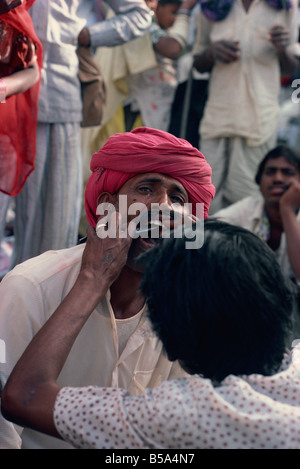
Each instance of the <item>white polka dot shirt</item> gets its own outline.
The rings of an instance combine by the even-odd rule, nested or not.
[[[270,377],[255,374],[248,376],[238,376],[229,375],[218,387],[214,387],[211,381],[196,376],[168,381],[153,389],[149,389],[141,396],[130,396],[126,390],[91,386],[80,388],[62,388],[57,396],[54,413],[54,421],[59,434],[66,440],[78,448],[119,449],[149,449],[153,448],[182,449],[300,449],[300,347],[298,346],[280,372]]]

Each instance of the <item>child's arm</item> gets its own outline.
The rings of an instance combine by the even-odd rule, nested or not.
[[[5,102],[5,98],[10,96],[14,94],[22,93],[26,91],[36,83],[39,79],[39,70],[36,57],[35,55],[32,61],[32,65],[26,69],[19,71],[0,79],[0,102]]]
[[[177,16],[174,23],[171,28],[169,28],[167,35],[161,37],[158,42],[153,45],[155,51],[164,56],[172,59],[177,60],[180,56],[186,47],[187,43],[189,28],[189,18],[190,14],[196,3],[196,0],[185,0],[182,4],[180,8],[177,12]]]

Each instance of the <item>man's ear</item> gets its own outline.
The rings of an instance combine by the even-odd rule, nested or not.
[[[102,203],[110,203],[114,205],[115,204],[116,196],[115,194],[112,194],[108,192],[103,192],[98,196],[97,201],[97,206]]]
[[[97,207],[96,214],[98,218],[103,217],[107,210],[109,211],[114,210],[112,211],[116,210],[114,209],[116,201],[116,194],[112,194],[108,192],[103,192],[98,196],[97,201]]]

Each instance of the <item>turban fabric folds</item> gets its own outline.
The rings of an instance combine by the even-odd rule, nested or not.
[[[92,173],[87,184],[85,194],[85,206],[87,218],[90,225],[95,227],[98,218],[96,214],[98,196],[103,192],[115,193],[123,186],[126,181],[138,174],[154,172],[164,174],[173,178],[180,182],[186,190],[193,207],[193,213],[195,213],[196,203],[204,203],[204,217],[207,218],[210,203],[215,193],[215,189],[211,182],[211,169],[203,154],[188,142],[164,131],[145,127],[141,127],[128,132],[115,134],[109,138],[101,149],[92,156],[90,167]]]

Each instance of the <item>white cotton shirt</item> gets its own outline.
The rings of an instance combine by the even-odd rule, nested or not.
[[[209,94],[203,117],[200,124],[200,133],[202,138],[206,139],[237,136],[246,138],[249,146],[258,146],[268,140],[276,130],[279,112],[280,70],[278,55],[276,50],[269,41],[269,30],[275,25],[283,25],[289,29],[291,40],[288,50],[294,54],[299,56],[298,29],[298,8],[296,0],[292,0],[293,8],[287,11],[283,10],[278,10],[268,5],[265,0],[254,0],[247,13],[241,0],[235,0],[229,14],[224,20],[215,22],[208,20],[200,11],[198,23],[198,34],[193,52],[193,55],[202,53],[210,43],[221,40],[232,40],[239,41],[241,59],[230,64],[216,62],[210,75]]]
[[[140,317],[125,346],[123,352],[119,353],[118,336],[116,323],[108,292],[106,296],[96,308],[85,324],[75,342],[59,377],[58,382],[59,386],[81,386],[90,385],[120,387],[128,390],[131,395],[141,394],[147,387],[155,387],[165,380],[188,375],[180,367],[178,362],[170,362],[163,351],[162,344],[154,333],[144,307],[140,313]],[[6,363],[0,363],[0,381],[4,385],[15,364],[33,337],[59,305],[72,287],[79,273],[84,244],[72,248],[56,251],[49,251],[19,265],[7,274],[0,284],[0,337],[6,343]],[[54,449],[63,447],[70,448],[70,444],[29,429],[24,429],[21,435],[23,449]],[[21,440],[14,426],[0,416],[0,449],[20,448]],[[18,429],[20,434],[23,429]]]
[[[248,376],[239,376],[229,375],[218,387],[214,387],[211,381],[197,376],[169,381],[152,390],[148,390],[141,396],[130,397],[125,390],[91,387],[77,388],[62,388],[57,397],[54,410],[54,420],[57,430],[61,436],[78,448],[111,449],[173,449],[300,449],[300,347],[293,350],[293,360],[286,369],[270,377],[255,374]]]
[[[96,1],[90,0],[39,0],[28,10],[32,18],[35,31],[43,46],[43,66],[41,76],[41,85],[39,103],[39,121],[48,123],[67,122],[81,122],[82,116],[81,90],[78,75],[79,62],[76,52],[79,32],[88,25],[92,47],[113,47],[127,42],[144,34],[149,28],[151,24],[151,17],[149,8],[143,0],[106,0],[107,5],[116,13],[114,17],[104,21],[97,21],[94,9]]]

